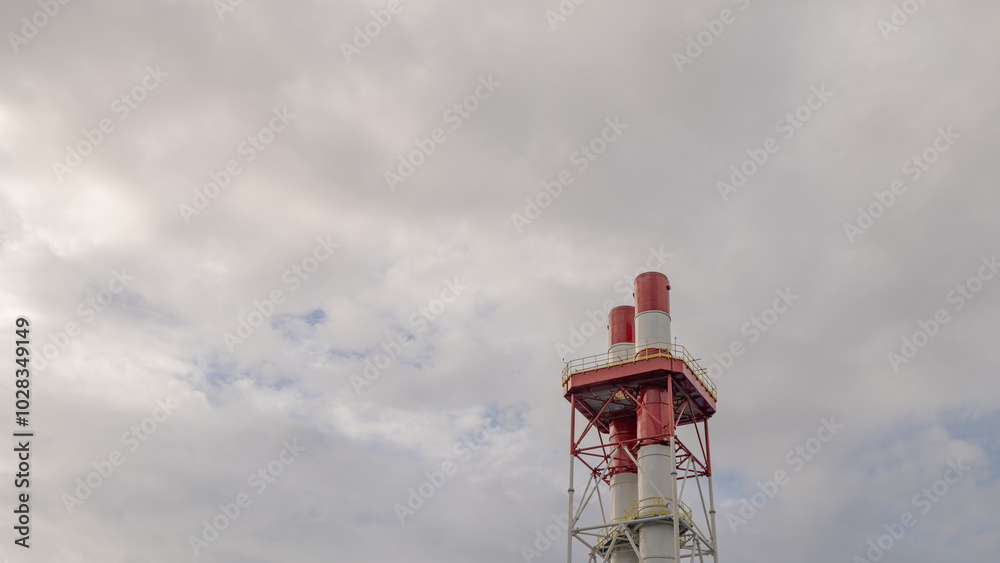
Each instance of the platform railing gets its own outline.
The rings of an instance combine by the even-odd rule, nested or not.
[[[646,517],[674,515],[671,508],[673,501],[660,497],[652,497],[632,502],[625,510],[625,516],[613,519],[610,523],[612,527],[606,528],[598,532],[598,546],[603,547],[610,542],[619,529],[615,525]],[[690,508],[681,501],[676,501],[680,518],[684,520],[689,527],[693,527],[693,514]]]
[[[717,400],[717,387],[708,376],[707,371],[698,364],[696,360],[682,345],[665,342],[656,342],[644,345],[645,349],[638,357],[634,351],[611,351],[596,355],[571,360],[565,364],[562,374],[562,380],[563,384],[574,374],[647,360],[651,358],[665,357],[682,360],[713,398]],[[622,354],[628,355],[623,359]]]
[[[634,519],[652,516],[673,515],[671,505],[676,503],[679,515],[689,526],[693,526],[693,515],[691,510],[686,504],[681,501],[673,501],[660,497],[653,497],[635,501],[626,509],[626,513],[630,519]]]

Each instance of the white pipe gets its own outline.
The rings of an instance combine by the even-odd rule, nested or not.
[[[635,343],[625,342],[623,343],[619,343],[611,346],[609,350],[609,357],[611,363],[619,362],[629,360],[633,358],[635,353]]]
[[[663,345],[655,346],[656,343],[671,343],[671,318],[666,312],[655,310],[649,310],[637,314],[635,318],[635,332],[636,336],[635,349],[636,355],[649,348],[663,348]]]
[[[670,482],[672,469],[672,455],[669,447],[661,444],[650,444],[640,447],[638,458],[639,477],[638,482],[638,494],[640,501],[651,498],[662,499],[661,503],[672,507],[673,499],[666,496],[672,494],[673,488]],[[676,511],[674,511],[674,521],[657,521],[644,524],[639,534],[640,558],[641,563],[659,563],[676,562],[674,544],[676,517]],[[654,514],[655,507],[649,506],[644,510],[639,510],[638,516]]]
[[[626,510],[636,499],[638,492],[638,477],[636,473],[619,473],[611,477],[610,489],[612,521],[625,518]],[[619,544],[612,553],[610,559],[611,563],[639,563],[639,556],[628,542],[623,545]]]

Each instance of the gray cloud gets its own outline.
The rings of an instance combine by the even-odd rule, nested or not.
[[[386,2],[244,2],[219,16],[212,1],[13,3],[0,8],[7,44],[0,52],[0,308],[9,327],[20,314],[32,321],[34,447],[31,555],[9,542],[0,552],[15,561],[196,561],[189,540],[242,491],[253,501],[199,556],[204,562],[341,560],[513,561],[565,505],[568,404],[560,397],[561,343],[608,299],[627,303],[615,282],[644,266],[651,246],[671,255],[658,268],[672,279],[674,333],[707,367],[736,340],[747,349],[718,375],[719,411],[711,425],[722,557],[847,562],[910,510],[917,526],[890,551],[895,559],[986,561],[997,552],[997,386],[993,384],[998,277],[958,307],[951,292],[974,276],[997,248],[995,26],[997,7],[989,2],[925,3],[892,31],[893,1],[780,6],[757,2],[630,6],[588,1],[553,29],[544,13],[560,3],[408,2],[384,24],[370,24]],[[830,415],[845,427],[734,535],[722,519],[759,489]],[[450,459],[457,469],[402,526],[393,507]],[[971,470],[924,514],[912,499],[960,458]],[[259,494],[247,480],[295,438],[307,449]],[[888,359],[940,308],[951,318],[896,372]],[[743,327],[788,287],[801,299],[754,341]],[[134,452],[122,437],[169,397],[179,406]],[[64,500],[117,449],[125,458],[70,514]],[[718,188],[770,139],[778,146],[724,202]],[[891,189],[897,179],[905,188],[852,241],[844,227]],[[583,169],[579,155],[611,118],[628,127]],[[499,412],[508,418],[465,461],[455,448]],[[240,169],[186,221],[179,205],[193,205],[232,160]],[[686,50],[727,7],[736,15],[695,57]],[[914,163],[948,127],[958,135],[924,170]],[[790,131],[786,125],[816,88],[833,94]],[[603,324],[573,352],[577,357],[606,351]],[[346,61],[343,46],[367,25],[380,31]],[[537,198],[565,169],[573,176],[556,198]],[[401,156],[414,170],[391,191],[384,174],[399,171]],[[223,337],[243,321],[250,333],[231,351]],[[283,129],[261,134],[281,108],[294,115]],[[337,242],[328,259],[310,261],[319,239]],[[455,116],[484,78],[498,84]],[[122,268],[135,278],[119,292],[109,283]],[[561,543],[535,561],[563,561]],[[22,40],[24,17],[36,20],[37,33]],[[439,128],[445,138],[417,155]],[[67,147],[86,155],[70,167]],[[520,233],[511,215],[531,216]],[[692,58],[680,71],[675,52]]]

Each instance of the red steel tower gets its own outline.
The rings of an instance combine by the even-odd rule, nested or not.
[[[571,405],[571,452],[567,562],[571,563],[574,538],[588,548],[589,562],[636,563],[676,563],[682,558],[717,561],[716,528],[707,420],[716,412],[716,386],[684,347],[671,342],[669,281],[663,273],[647,272],[635,277],[634,291],[635,306],[619,306],[609,312],[609,352],[570,361],[563,370],[563,394]],[[574,501],[574,468],[579,461],[590,473],[578,506]],[[588,509],[596,496],[600,510]],[[606,506],[601,492],[606,488],[610,499]],[[581,429],[577,424],[578,414],[586,420]],[[592,520],[593,524],[581,525],[582,520]],[[690,504],[701,510],[692,512]]]

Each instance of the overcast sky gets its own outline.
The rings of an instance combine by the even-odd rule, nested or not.
[[[565,561],[565,536],[546,549],[538,537],[567,506],[569,410],[559,383],[563,360],[605,352],[605,306],[631,303],[631,278],[646,269],[667,273],[672,285],[673,335],[711,370],[719,390],[718,412],[711,422],[720,561],[833,563],[863,560],[994,562],[1000,550],[1000,356],[997,119],[1000,5],[990,1],[692,2],[572,2],[160,0],[141,2],[42,0],[0,6],[0,277],[0,315],[9,375],[0,382],[5,428],[14,433],[15,318],[31,322],[30,550],[14,545],[14,438],[0,466],[4,555],[11,561],[98,562]],[[750,518],[744,504],[779,470],[790,477]],[[794,450],[822,444],[807,460]]]

